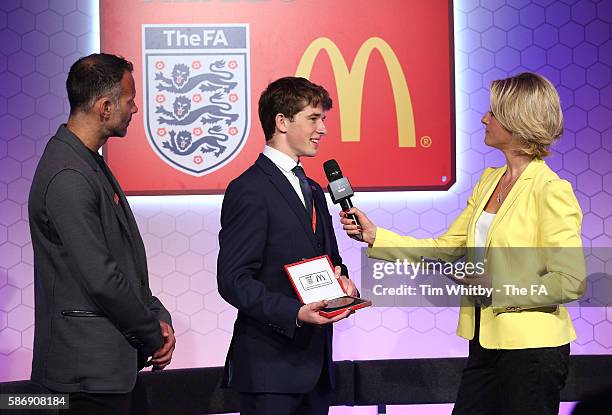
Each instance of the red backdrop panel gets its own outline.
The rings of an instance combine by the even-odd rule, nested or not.
[[[452,4],[447,0],[388,0],[377,2],[366,0],[229,1],[179,2],[107,0],[101,3],[101,42],[103,51],[122,55],[134,63],[139,111],[132,120],[127,138],[111,138],[105,147],[105,156],[127,194],[191,194],[222,193],[230,181],[252,164],[265,143],[257,115],[257,99],[269,82],[283,76],[308,73],[311,80],[326,87],[334,99],[334,107],[327,115],[328,135],[323,139],[317,158],[303,160],[309,176],[325,184],[322,163],[334,157],[356,190],[448,189],[455,181],[455,153]],[[188,67],[190,73],[176,74],[177,69]],[[307,57],[315,57],[309,66]]]

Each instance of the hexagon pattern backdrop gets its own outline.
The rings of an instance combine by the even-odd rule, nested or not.
[[[502,153],[484,146],[481,116],[488,108],[488,88],[490,81],[528,70],[544,74],[559,88],[565,116],[565,133],[547,162],[559,175],[572,183],[584,213],[583,238],[585,245],[612,247],[612,1],[488,0],[456,0],[455,6],[457,149],[458,182],[447,192],[360,193],[353,200],[378,224],[401,233],[422,237],[438,236],[460,212],[485,166],[504,164]],[[97,2],[84,0],[1,0],[0,5],[0,381],[29,378],[34,321],[32,250],[28,226],[27,199],[33,172],[48,139],[67,118],[69,110],[64,84],[68,68],[77,58],[94,50],[92,23]],[[152,290],[173,314],[178,343],[172,368],[222,365],[231,335],[235,310],[220,298],[216,290],[216,265],[221,197],[217,196],[130,197],[147,249]],[[362,311],[336,325],[334,356],[336,360],[466,356],[468,343],[454,335],[458,312],[449,308],[371,308]],[[571,345],[573,353],[612,353],[612,308],[571,308],[579,339]],[[341,252],[355,279],[359,281],[360,245],[345,237],[335,222]],[[339,210],[330,204],[331,212]]]

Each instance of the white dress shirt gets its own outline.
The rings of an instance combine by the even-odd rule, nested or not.
[[[476,253],[475,262],[484,262],[484,255],[486,247],[486,243],[489,230],[492,223],[496,216],[496,214],[487,212],[483,210],[476,223],[475,230],[475,255]]]
[[[296,193],[304,205],[305,206],[304,197],[300,186],[299,179],[292,170],[297,165],[301,165],[298,161],[298,163],[289,156],[282,152],[267,145],[263,149],[263,154],[271,160],[285,176],[294,189]]]

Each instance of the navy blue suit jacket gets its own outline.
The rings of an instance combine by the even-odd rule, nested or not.
[[[346,271],[339,254],[330,216],[321,187],[312,180],[313,198],[318,214],[322,238],[317,238],[303,204],[292,186],[276,165],[264,155],[260,155],[255,164],[228,185],[223,203],[221,217],[220,248],[217,273],[218,289],[223,298],[239,310],[225,367],[225,384],[240,392],[265,393],[306,393],[314,388],[325,365],[331,367],[331,346],[333,330],[331,326],[319,327],[306,324],[302,327],[296,327],[296,317],[301,304],[284,271],[284,265],[327,253],[334,264],[342,266],[344,276]],[[333,373],[329,369],[330,382],[333,388]]]

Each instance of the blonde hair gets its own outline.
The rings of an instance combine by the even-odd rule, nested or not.
[[[550,145],[558,139],[563,132],[563,115],[561,109],[559,95],[551,82],[542,76],[534,73],[527,72],[502,80],[496,80],[491,83],[490,106],[491,112],[498,122],[518,140],[520,153],[540,159],[549,155]]]

